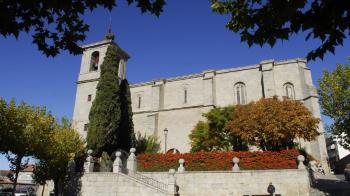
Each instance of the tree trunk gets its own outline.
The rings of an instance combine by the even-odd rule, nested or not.
[[[54,181],[54,194],[55,196],[59,196],[59,190],[58,181],[60,180],[56,179]]]
[[[44,192],[46,184],[46,183],[41,186],[43,186],[42,191],[42,195],[40,196],[44,196]]]
[[[23,158],[24,157],[20,155],[16,155],[15,166],[15,176],[13,182],[13,188],[12,195],[15,196],[17,184],[18,176],[19,173],[22,168],[21,167],[21,163]]]
[[[54,192],[55,196],[63,196],[63,184],[62,179],[58,178],[59,179],[54,179]]]

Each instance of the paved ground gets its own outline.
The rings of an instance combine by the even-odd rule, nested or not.
[[[350,196],[350,182],[344,180],[344,175],[319,175],[321,176],[317,176],[315,183],[311,192],[311,196]]]

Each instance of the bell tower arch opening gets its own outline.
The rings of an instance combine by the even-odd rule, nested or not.
[[[99,58],[100,54],[99,51],[95,51],[91,54],[90,67],[90,71],[97,71],[98,69],[99,62]]]

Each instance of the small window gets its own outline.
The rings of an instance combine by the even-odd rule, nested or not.
[[[92,99],[92,95],[90,94],[89,94],[87,100],[89,103]]]
[[[138,103],[137,107],[140,108],[141,108],[141,96],[138,96]]]
[[[236,83],[234,87],[235,94],[236,100],[236,104],[246,104],[246,91],[245,84],[241,82],[237,83]]]
[[[184,89],[184,103],[186,104],[188,101],[188,93],[187,89]]]
[[[96,51],[92,53],[90,63],[90,71],[96,71],[98,70],[99,58],[99,53],[100,52]]]
[[[294,100],[295,98],[295,96],[294,87],[292,83],[288,83],[284,84],[284,86],[285,96],[289,99]]]
[[[89,124],[84,124],[84,131],[88,131]]]

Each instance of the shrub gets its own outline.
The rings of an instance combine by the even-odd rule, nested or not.
[[[276,95],[272,98],[263,98],[258,101],[243,105],[237,105],[232,115],[232,120],[228,121],[225,126],[226,129],[233,134],[239,136],[244,141],[253,146],[258,146],[261,150],[268,151],[277,151],[285,149],[292,149],[295,145],[294,141],[297,138],[303,139],[309,141],[314,140],[320,133],[317,131],[320,119],[314,117],[312,113],[308,110],[302,102],[293,100],[287,98],[279,99]]]
[[[137,154],[148,153],[158,153],[160,150],[160,143],[157,137],[152,135],[149,136],[145,135],[141,135],[141,134],[139,131],[135,136],[134,147],[136,148],[136,152]]]
[[[240,158],[240,162],[239,164],[241,169],[246,170],[283,169],[293,169],[297,168],[297,162],[296,157],[300,154],[298,150],[292,149],[294,150],[283,150],[278,152],[274,151],[252,152],[247,151],[237,152],[203,152],[179,154],[141,154],[137,156],[139,170],[147,172],[162,171],[167,171],[172,168],[175,169],[179,166],[178,160],[181,158],[185,159],[185,167],[187,171],[225,171],[231,170],[233,165],[232,158],[236,156]]]

